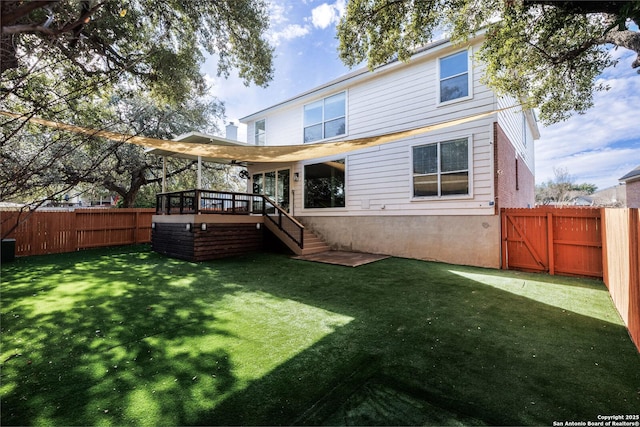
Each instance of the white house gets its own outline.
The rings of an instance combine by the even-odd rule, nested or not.
[[[373,70],[361,69],[240,119],[247,127],[248,143],[267,146],[315,144],[366,137],[441,123],[446,125],[439,130],[335,156],[288,163],[249,163],[250,191],[270,196],[307,227],[323,238],[332,248],[489,267],[500,267],[500,234],[499,207],[528,207],[534,205],[534,140],[540,137],[534,114],[520,109],[512,99],[500,97],[481,82],[484,66],[473,58],[482,40],[478,38],[468,45],[456,46],[447,41],[436,42],[418,51],[408,63],[396,61]],[[454,119],[492,113],[463,124],[447,126]]]

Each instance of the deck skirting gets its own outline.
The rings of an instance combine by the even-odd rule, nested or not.
[[[152,231],[152,250],[167,256],[194,262],[209,260],[244,254],[261,250],[264,241],[262,224],[250,223],[207,223],[203,231],[202,223],[166,222],[155,222]]]

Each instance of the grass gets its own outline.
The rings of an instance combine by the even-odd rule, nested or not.
[[[206,263],[189,263],[160,256],[145,246],[107,249],[22,259],[2,266],[1,425],[229,425],[320,424],[550,425],[555,421],[597,421],[597,415],[638,414],[640,406],[640,359],[601,281],[509,272],[393,258],[356,268],[308,263],[277,254],[260,254]]]

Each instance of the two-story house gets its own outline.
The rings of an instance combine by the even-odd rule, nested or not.
[[[308,228],[324,239],[332,248],[489,267],[500,267],[500,207],[528,207],[534,205],[534,140],[540,136],[533,112],[521,110],[513,99],[499,96],[482,83],[483,64],[473,59],[482,39],[478,38],[468,45],[456,46],[446,41],[435,42],[418,51],[408,63],[396,61],[373,70],[361,69],[240,119],[247,127],[247,143],[263,146],[318,144],[362,138],[435,124],[442,124],[439,130],[333,156],[286,163],[248,163],[250,192],[264,194],[275,200]],[[465,116],[473,119],[463,124],[448,124]]]

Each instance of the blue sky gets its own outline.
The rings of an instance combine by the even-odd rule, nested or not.
[[[596,94],[594,107],[584,115],[576,115],[567,121],[547,127],[540,127],[541,137],[536,143],[536,184],[554,178],[553,167],[565,168],[577,183],[594,183],[601,189],[619,184],[618,178],[640,165],[640,115],[637,109],[640,104],[640,75],[629,66],[635,57],[630,51],[620,48],[612,52],[619,61],[616,67],[606,71],[600,78],[612,89]],[[350,71],[338,58],[335,26],[345,7],[346,0],[329,2],[325,0],[270,0],[271,27],[268,36],[275,49],[275,77],[267,88],[252,86],[246,87],[234,73],[227,80],[215,76],[215,59],[211,59],[203,66],[212,87],[211,93],[225,103],[227,120],[238,123],[238,119],[343,75]],[[238,139],[245,140],[247,131],[240,126]]]

